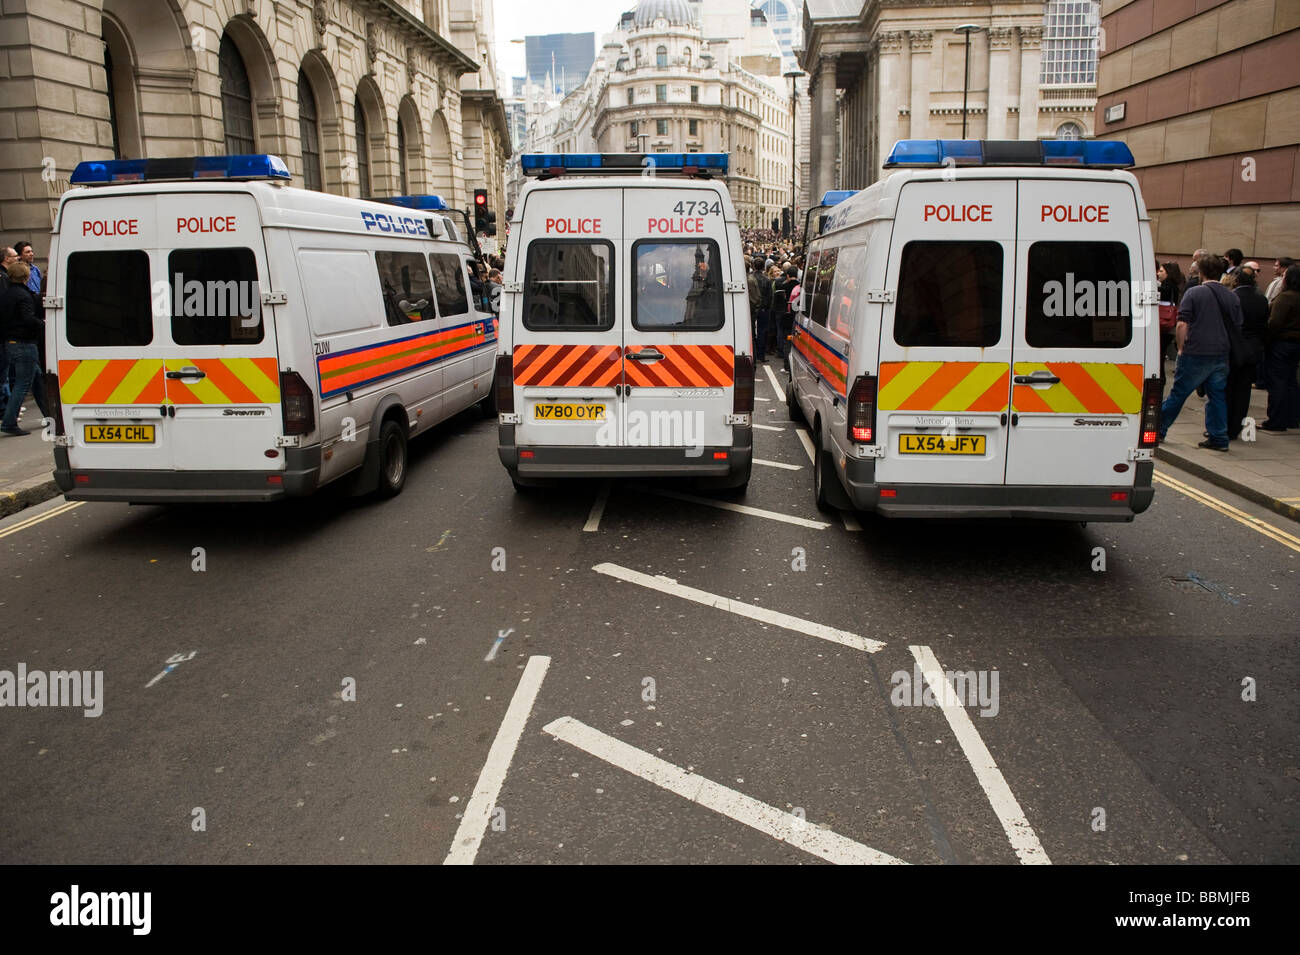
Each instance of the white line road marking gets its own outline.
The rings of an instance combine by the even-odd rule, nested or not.
[[[65,502],[38,516],[28,518],[0,532],[0,538],[12,535],[44,521],[60,515],[81,506],[84,502]]]
[[[768,379],[779,398],[783,403],[787,400],[785,391],[783,390],[776,377],[772,371],[770,365],[764,363],[763,367]]]
[[[473,865],[505,778],[551,660],[545,656],[531,656],[529,660],[490,750],[473,794],[466,808],[444,865]]]
[[[836,864],[907,864],[901,860],[833,832],[679,767],[569,717],[563,717],[543,726],[544,732],[612,765],[677,795],[817,857]]]
[[[866,652],[877,652],[886,645],[882,642],[777,611],[745,603],[679,584],[673,579],[661,576],[654,576],[607,562],[595,565],[592,569],[599,573],[697,603]]]
[[[763,430],[777,432],[781,432],[785,430],[784,428],[756,423],[752,423],[752,428]]]
[[[639,490],[649,493],[736,512],[819,530],[825,529],[830,526],[828,523],[801,518],[772,511],[716,500],[664,489],[638,486]]]
[[[801,470],[803,466],[763,459],[753,458],[752,462],[756,464],[788,470]]]
[[[795,431],[799,438],[810,460],[814,462],[815,456],[815,451],[811,440],[807,432],[800,428],[796,428]]]
[[[772,399],[766,397],[756,396],[755,401],[770,402]]]
[[[607,481],[602,483],[600,490],[590,512],[586,523],[583,528],[584,532],[597,532],[609,495],[610,485]]]
[[[942,668],[929,647],[913,645],[909,648],[934,692],[935,697],[991,805],[1022,864],[1051,864],[1036,834],[961,702],[956,700],[954,688],[948,684]]]
[[[846,530],[850,532],[859,532],[863,529],[861,525],[854,514],[849,511],[842,510],[840,513],[842,521]]]

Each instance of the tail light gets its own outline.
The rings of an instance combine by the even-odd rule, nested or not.
[[[306,435],[315,429],[313,393],[299,374],[293,371],[281,371],[280,377],[282,410],[285,435]]]
[[[754,406],[754,375],[755,371],[753,358],[749,355],[735,355],[734,363],[733,414],[752,414]]]
[[[850,441],[862,444],[876,444],[876,415],[877,379],[873,376],[859,376],[855,381],[848,398],[847,414],[848,424],[848,437]]]
[[[65,434],[58,378],[57,374],[51,370],[44,373],[44,387],[47,403],[51,409],[55,427],[55,435],[61,435]]]
[[[495,364],[494,383],[496,407],[499,413],[514,413],[514,403],[513,358],[511,354],[498,355]]]
[[[1153,377],[1146,380],[1143,392],[1140,437],[1139,447],[1146,448],[1152,447],[1157,443],[1158,439],[1163,390],[1160,378]]]

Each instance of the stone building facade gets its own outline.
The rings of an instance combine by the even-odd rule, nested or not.
[[[862,188],[880,178],[891,146],[899,139],[962,139],[963,92],[966,96],[967,139],[1023,139],[1090,136],[1095,102],[1095,50],[1096,14],[1088,0],[1010,0],[958,4],[935,0],[806,0],[800,66],[810,74],[813,131],[810,156],[814,197],[832,188]],[[1043,71],[1044,27],[1079,39],[1061,40],[1062,68]],[[980,28],[970,34],[968,83],[966,37],[953,29],[967,23]]]
[[[295,185],[351,196],[436,192],[458,207],[469,206],[473,189],[486,183],[501,209],[509,138],[490,60],[490,0],[5,0],[0,26],[6,71],[0,79],[0,236],[30,236],[39,256],[46,255],[54,211],[76,163],[89,159],[186,156],[252,152],[277,154],[288,163]]]
[[[1099,65],[1096,125],[1098,137],[1124,139],[1133,151],[1143,194],[1151,216],[1156,255],[1186,262],[1197,247],[1220,252],[1233,247],[1264,263],[1279,256],[1300,257],[1300,3],[1295,0],[1102,0],[1105,46]]]

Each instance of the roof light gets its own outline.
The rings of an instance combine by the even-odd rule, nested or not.
[[[836,205],[857,194],[857,190],[830,190],[825,193],[820,204],[821,206],[828,207]]]
[[[526,154],[521,157],[521,168],[526,176],[549,177],[572,173],[602,174],[637,173],[652,167],[656,175],[708,176],[716,174],[725,175],[728,170],[728,153],[615,153],[611,154],[569,153],[565,154]]]
[[[417,210],[446,211],[448,207],[445,201],[441,196],[428,194],[430,195],[407,195],[378,198],[373,200]]]
[[[253,154],[242,155],[95,161],[85,161],[78,164],[70,179],[72,185],[112,184],[121,182],[211,180],[290,179],[290,173],[283,160],[274,155]]]
[[[1126,168],[1134,165],[1133,155],[1125,142],[1109,140],[1043,140],[1021,141],[941,140],[904,140],[896,142],[884,168],[928,168],[948,166],[1067,165],[1091,168]]]

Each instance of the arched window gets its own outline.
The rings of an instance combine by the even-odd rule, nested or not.
[[[668,64],[668,55],[666,46],[661,45],[657,47],[656,54],[656,67],[666,67]]]
[[[114,157],[118,159],[123,158],[119,137],[118,118],[115,89],[113,64],[111,52],[106,45],[104,59],[109,105],[113,152]]]
[[[634,65],[638,68],[641,64],[642,54],[641,48],[636,48],[634,52]]]
[[[315,97],[305,71],[300,70],[297,83],[301,149],[303,161],[303,188],[320,191],[322,187],[320,140]]]
[[[404,123],[399,116],[397,127],[397,142],[399,173],[399,191],[401,195],[408,195],[408,169]]]
[[[1073,122],[1068,122],[1061,125],[1056,132],[1056,138],[1062,140],[1077,140],[1082,138],[1083,132],[1081,127],[1077,124]]]
[[[691,59],[692,53],[690,47],[685,47],[683,53],[685,64],[689,67],[691,64]]]
[[[365,113],[359,98],[354,103],[359,193],[363,198],[372,195],[370,176],[369,144]]]
[[[252,111],[252,101],[251,86],[243,60],[235,44],[228,34],[223,34],[219,49],[219,71],[226,153],[234,155],[255,153],[256,149]]]

